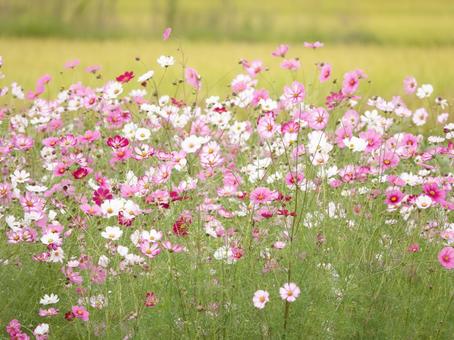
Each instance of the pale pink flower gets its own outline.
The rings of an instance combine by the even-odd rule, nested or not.
[[[69,69],[73,69],[80,64],[80,61],[78,59],[75,59],[67,61],[64,65],[65,68]]]
[[[296,59],[284,59],[281,64],[280,63],[281,68],[286,69],[292,71],[298,70],[301,66],[300,62],[299,60],[295,58]]]
[[[412,94],[416,91],[417,87],[417,82],[415,78],[411,76],[409,76],[405,78],[403,82],[404,86],[404,91],[408,94]]]
[[[262,290],[258,290],[254,293],[253,300],[252,298],[254,306],[259,309],[263,309],[268,301],[269,301],[269,293],[266,291]]]
[[[196,70],[190,67],[187,67],[185,70],[185,78],[188,84],[198,91],[199,89],[200,91],[201,83],[201,78],[199,74],[198,74]]]
[[[272,56],[279,57],[285,57],[286,54],[289,48],[290,47],[286,44],[281,44],[272,52]]]
[[[294,302],[298,297],[300,294],[300,288],[294,283],[286,283],[280,288],[279,292],[282,299],[288,302]]]

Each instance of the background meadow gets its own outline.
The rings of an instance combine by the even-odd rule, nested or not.
[[[3,217],[0,221],[0,338],[6,337],[5,328],[12,318],[20,320],[24,331],[31,335],[38,322],[50,323],[49,339],[152,339],[156,338],[293,339],[310,338],[337,339],[451,339],[454,332],[454,272],[440,266],[436,256],[441,248],[440,239],[420,236],[435,220],[440,228],[454,222],[452,212],[437,208],[414,212],[408,223],[396,212],[389,212],[384,202],[385,182],[352,183],[350,190],[383,190],[378,199],[331,190],[327,182],[322,183],[317,194],[304,195],[304,203],[290,205],[306,222],[307,212],[314,213],[314,228],[301,228],[293,245],[280,251],[272,247],[287,220],[281,218],[260,224],[266,232],[259,242],[251,241],[249,220],[239,216],[226,222],[226,227],[237,228],[246,255],[232,265],[212,258],[213,254],[223,243],[218,239],[208,239],[197,209],[206,193],[214,197],[223,180],[220,176],[190,192],[190,201],[172,205],[171,209],[138,216],[133,225],[148,230],[152,227],[172,238],[172,226],[184,209],[194,212],[189,237],[175,239],[191,251],[182,255],[164,251],[147,267],[134,267],[108,276],[105,284],[86,287],[90,296],[105,295],[109,304],[99,309],[90,307],[90,322],[64,320],[64,315],[77,301],[78,296],[57,263],[36,263],[31,256],[44,250],[43,244],[9,245],[5,235],[8,228]],[[203,85],[197,98],[188,90],[185,99],[203,106],[203,100],[211,95],[230,96],[230,81],[243,70],[240,59],[261,60],[270,69],[260,74],[260,83],[274,99],[280,96],[284,87],[296,79],[305,84],[308,101],[322,105],[329,91],[340,88],[344,72],[360,68],[369,76],[360,85],[360,95],[366,98],[378,95],[390,101],[394,95],[403,95],[402,81],[406,76],[413,75],[420,84],[428,83],[434,86],[434,95],[422,103],[434,113],[424,127],[403,123],[392,126],[390,134],[404,130],[416,134],[442,134],[442,126],[436,124],[435,115],[442,112],[433,102],[436,95],[449,101],[447,124],[453,121],[452,106],[454,99],[454,0],[352,0],[346,1],[324,0],[135,0],[0,0],[0,54],[3,58],[1,86],[17,81],[28,92],[44,73],[53,76],[42,98],[52,100],[60,90],[80,81],[86,86],[99,87],[126,71],[134,71],[136,77],[151,69],[155,70],[160,93],[173,95],[184,86],[171,84],[183,79],[182,66],[193,66],[200,74]],[[99,236],[107,225],[115,225],[116,217],[104,221],[91,216],[87,220],[88,228],[83,237],[64,240],[65,258],[77,257],[84,251],[95,260],[106,253],[105,240]],[[155,161],[121,163],[114,169],[109,166],[105,137],[115,135],[102,122],[98,125],[103,136],[97,147],[83,151],[97,158],[98,169],[120,184],[130,170],[142,176],[144,167],[156,166]],[[289,57],[298,57],[302,67],[294,73],[283,71],[271,53],[280,42],[290,44]],[[76,111],[65,116],[64,125],[80,134],[96,125],[96,117]],[[284,304],[277,291],[287,279],[289,262],[293,265],[292,281],[298,284],[302,293],[294,303]],[[49,185],[57,183],[39,163],[39,150],[33,149],[24,163],[32,178],[38,181],[47,175]],[[60,314],[54,318],[38,317],[42,295],[52,292],[59,296]],[[81,213],[79,204],[72,200],[58,217],[63,226],[73,225]],[[340,169],[350,163],[362,164],[365,160],[355,153],[340,151],[333,156]],[[439,156],[434,163],[434,176],[447,177],[452,171],[452,158]],[[319,87],[317,62],[329,62],[334,70],[330,83]],[[259,138],[256,134],[250,141],[252,152],[237,156],[238,167],[243,166],[259,155]],[[265,309],[253,308],[252,297],[257,290],[266,288],[271,297]],[[173,55],[177,65],[164,74],[155,61],[162,55]],[[17,164],[3,161],[0,182],[9,181],[9,173],[22,161],[18,155]],[[341,218],[325,215],[331,202],[339,202],[346,215]],[[259,115],[257,110],[238,110],[237,118],[255,123]],[[172,149],[167,135],[151,136],[151,145]],[[150,309],[144,306],[144,293],[151,291],[158,295],[158,303]],[[394,173],[420,171],[420,164],[409,161]],[[83,182],[74,181],[76,191],[91,198],[92,190]],[[315,50],[304,48],[303,41],[325,42],[324,48]],[[79,59],[82,64],[73,70],[64,69],[65,61]],[[173,27],[171,40],[163,42],[161,36],[164,27]],[[103,67],[96,75],[84,72],[84,68],[94,64]],[[122,261],[118,254],[112,257],[111,268],[117,270]],[[21,216],[20,205],[1,212]],[[308,165],[306,178],[316,178],[317,169]],[[414,110],[420,105],[419,99],[405,97]],[[13,105],[13,100],[0,97],[0,107]],[[257,185],[246,181],[244,188],[249,194]],[[13,114],[21,114],[27,103],[14,107]],[[218,202],[233,210],[238,207],[220,198]],[[421,251],[410,252],[407,247],[418,242]],[[134,230],[125,228],[123,238],[127,241]],[[1,136],[8,134],[8,124],[1,124]],[[134,78],[125,88],[131,89],[138,84]],[[138,124],[142,119],[138,110],[133,117]],[[278,189],[290,194],[294,192],[282,185]],[[184,178],[185,172],[176,176],[175,183]],[[271,248],[271,260],[262,254]],[[412,187],[408,194],[420,194]],[[343,111],[332,116],[341,118]]]

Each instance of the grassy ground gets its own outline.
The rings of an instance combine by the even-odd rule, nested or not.
[[[21,39],[1,38],[0,43],[0,54],[4,57],[6,78],[1,82],[6,83],[17,81],[27,89],[34,86],[37,78],[47,72],[54,77],[53,85],[56,89],[76,79],[93,84],[101,84],[103,80],[97,80],[80,69],[71,80],[66,75],[64,80],[59,75],[65,61],[74,58],[80,59],[82,67],[94,64],[102,65],[104,79],[115,77],[121,70],[132,70],[139,74],[149,69],[159,69],[155,59],[164,53],[178,57],[183,52],[188,65],[195,67],[203,77],[203,93],[225,93],[232,77],[241,72],[241,68],[237,63],[241,58],[264,60],[270,71],[264,78],[268,88],[274,88],[278,95],[284,83],[290,80],[290,74],[287,79],[283,72],[279,72],[278,60],[269,56],[276,44],[268,43],[249,44],[245,43],[223,42],[215,44],[206,42],[173,41],[164,43],[159,41],[137,40],[88,41],[45,39]],[[343,72],[360,67],[369,75],[371,83],[367,95],[389,96],[401,92],[403,78],[408,75],[414,75],[420,83],[432,83],[437,93],[451,99],[454,92],[452,81],[454,77],[454,68],[449,67],[454,57],[454,47],[426,47],[358,45],[328,45],[323,49],[314,51],[302,48],[302,44],[296,44],[290,48],[289,57],[300,57],[303,66],[298,76],[308,81],[313,77],[316,62],[322,61],[332,63],[335,77],[341,77]],[[141,58],[140,62],[134,61],[137,56]]]

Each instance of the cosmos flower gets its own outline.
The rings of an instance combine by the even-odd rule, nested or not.
[[[452,247],[444,247],[438,254],[438,259],[440,263],[444,268],[449,269],[454,269],[454,248]]]
[[[294,283],[286,283],[279,289],[279,293],[280,295],[282,300],[289,302],[293,302],[299,297],[300,293],[300,288]]]
[[[258,290],[254,293],[253,300],[252,298],[254,306],[259,309],[263,309],[265,306],[268,301],[269,303],[269,293],[266,291],[262,290]]]

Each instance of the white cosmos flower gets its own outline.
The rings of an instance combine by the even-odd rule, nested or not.
[[[34,330],[33,333],[37,338],[40,336],[45,336],[49,331],[49,325],[46,323],[40,323],[42,324],[38,324]]]
[[[428,117],[428,113],[425,108],[420,108],[416,110],[415,111],[413,114],[412,120],[415,125],[420,126],[424,125],[426,122]]]
[[[205,138],[199,137],[194,135],[190,135],[192,136],[187,137],[181,144],[182,149],[187,153],[194,153],[199,150],[202,145],[203,142],[205,142]]]
[[[137,130],[139,129],[137,125],[134,123],[130,122],[130,123],[124,125],[123,129],[122,130],[124,136],[128,138],[134,138]]]
[[[432,200],[429,196],[425,195],[420,195],[415,201],[416,206],[421,209],[425,209],[430,207],[432,204]]]
[[[40,304],[44,305],[55,304],[59,302],[59,297],[56,295],[52,293],[50,295],[46,294],[40,299]]]
[[[108,98],[113,99],[117,98],[123,91],[123,87],[121,83],[114,81],[116,82],[112,82],[108,83],[105,89],[105,93]]]
[[[363,152],[366,148],[367,147],[367,143],[364,139],[353,136],[354,137],[349,138],[345,138],[343,141],[346,146],[354,152]]]
[[[120,256],[124,257],[129,253],[129,249],[127,247],[119,245],[117,248],[117,251]]]
[[[154,243],[160,241],[162,237],[162,232],[152,229],[149,231],[142,231],[141,236],[141,238],[142,240]]]
[[[315,166],[319,166],[326,165],[329,159],[329,155],[328,153],[320,152],[316,152],[312,157],[312,164]]]
[[[113,241],[117,240],[122,236],[123,232],[119,227],[115,226],[109,226],[104,229],[106,230],[101,233],[101,236],[106,239],[113,240]]]
[[[64,259],[64,252],[62,248],[60,247],[59,247],[55,250],[51,250],[50,253],[49,262],[58,263],[56,262],[62,263]]]
[[[171,56],[166,56],[162,55],[157,59],[157,63],[162,67],[165,68],[173,65],[174,63],[174,58]]]
[[[105,268],[108,266],[109,262],[109,258],[107,256],[103,255],[102,255],[99,257],[98,264],[99,265]]]
[[[433,91],[433,86],[429,84],[423,84],[422,86],[417,89],[416,96],[421,99],[427,98],[428,96],[429,98]]]
[[[52,244],[60,244],[61,242],[59,235],[56,233],[55,233],[50,232],[43,235],[40,240],[43,244],[47,245]]]
[[[309,141],[308,145],[308,149],[309,153],[313,154],[316,153],[323,153],[327,154],[328,153],[333,149],[333,145],[328,142],[325,132],[316,130],[318,131],[312,131],[312,132],[308,134]]]
[[[154,74],[154,72],[153,70],[149,70],[149,71],[145,73],[138,78],[138,82],[141,83],[145,82],[152,78]]]
[[[135,139],[141,141],[147,140],[150,138],[151,134],[150,130],[149,130],[145,128],[138,128],[135,133]]]
[[[122,210],[123,206],[123,201],[116,199],[110,199],[112,200],[107,200],[102,203],[101,208],[103,214],[107,217],[117,216],[120,210]]]
[[[14,172],[11,176],[11,178],[12,182],[19,183],[24,183],[29,181],[30,179],[30,175],[27,171],[18,169],[14,171]]]

